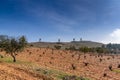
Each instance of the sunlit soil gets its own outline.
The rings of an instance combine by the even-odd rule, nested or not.
[[[59,70],[71,75],[83,76],[88,78],[92,80],[120,80],[120,73],[117,71],[114,70],[119,70],[119,68],[117,67],[120,62],[120,56],[118,55],[105,55],[99,56],[96,54],[90,53],[86,53],[84,56],[84,53],[76,51],[57,50],[55,50],[44,48],[27,48],[24,52],[20,53],[17,57],[18,59],[28,61],[33,62],[37,64],[41,67],[49,69],[52,69]],[[112,68],[114,71],[109,70],[109,66],[112,65]]]

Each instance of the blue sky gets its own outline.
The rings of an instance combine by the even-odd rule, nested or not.
[[[74,38],[78,41],[82,36],[83,40],[89,40],[106,43],[111,43],[109,42],[116,43],[120,43],[120,0],[1,0],[0,3],[0,34],[3,34],[11,36],[16,36],[25,35],[27,38],[29,42],[38,41],[40,37],[41,39],[42,37],[42,41],[57,41],[59,37],[62,41],[70,41]]]

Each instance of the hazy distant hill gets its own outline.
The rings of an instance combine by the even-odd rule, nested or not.
[[[61,43],[55,42],[34,42],[29,44],[32,45],[35,47],[47,47],[54,48],[55,45],[61,45],[63,49],[66,48],[70,47],[71,46],[76,46],[74,47],[78,48],[82,46],[93,47],[100,47],[104,44],[98,42],[88,41],[74,41],[70,42],[59,42]]]

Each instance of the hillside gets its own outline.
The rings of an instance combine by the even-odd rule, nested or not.
[[[111,55],[109,54],[105,55],[100,55],[92,53],[88,53],[84,54],[84,53],[78,51],[62,50],[56,50],[48,48],[40,48],[31,47],[27,48],[22,52],[19,53],[16,58],[17,58],[17,62],[15,63],[12,62],[12,58],[3,51],[0,54],[4,56],[3,58],[0,58],[0,80],[74,80],[76,79],[63,79],[64,77],[69,76],[73,76],[73,75],[79,78],[84,78],[83,80],[120,80],[120,66],[119,68],[120,62],[120,55]],[[112,66],[112,70],[111,71],[109,67],[110,65]],[[76,80],[82,80],[80,79],[79,79]]]
[[[0,61],[0,80],[54,80],[54,79],[42,74],[37,74],[39,73],[35,72],[33,67],[34,67],[36,66],[31,66],[33,65],[29,63],[24,61],[19,61],[19,60],[15,63],[12,62],[11,58],[5,57],[7,58],[0,59],[1,63]]]
[[[120,56],[118,55],[104,55],[100,56],[96,54],[92,53],[93,54],[85,54],[85,56],[82,52],[74,51],[58,50],[54,50],[46,48],[28,48],[18,56],[18,59],[21,59],[27,61],[33,62],[39,65],[40,67],[40,69],[43,68],[46,70],[46,75],[54,77],[57,80],[62,80],[61,78],[66,75],[75,75],[79,77],[80,76],[85,77],[90,79],[88,80],[119,80],[120,78],[120,70],[117,66],[119,65],[120,61]],[[112,65],[113,71],[109,70],[109,66]],[[89,64],[86,66],[85,62]],[[36,70],[39,72],[42,70],[38,70]],[[103,75],[106,74],[106,76]],[[80,58],[79,56],[80,54]],[[38,67],[37,69],[39,69]],[[69,80],[68,78],[67,80]]]
[[[54,46],[59,44],[60,45],[62,46],[62,50],[63,49],[67,48],[71,46],[76,46],[74,47],[78,48],[82,46],[93,47],[100,47],[104,44],[102,43],[90,41],[74,41],[70,42],[59,42],[61,43],[55,42],[34,42],[29,44],[35,47],[45,47],[54,48]]]

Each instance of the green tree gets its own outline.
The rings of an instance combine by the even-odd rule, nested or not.
[[[21,36],[19,39],[19,44],[21,47],[21,49],[24,49],[26,47],[27,43],[26,37],[25,36]]]
[[[0,42],[1,47],[0,45],[0,47],[7,53],[10,54],[13,59],[13,62],[16,62],[16,57],[17,53],[22,51],[25,47],[27,44],[26,38],[23,36],[17,39],[18,38],[12,38],[10,37],[5,39],[1,41]]]

